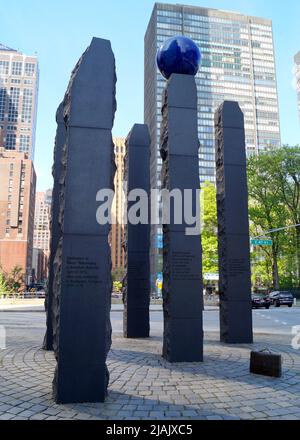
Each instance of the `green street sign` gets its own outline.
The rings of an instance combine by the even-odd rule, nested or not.
[[[252,239],[251,241],[251,245],[256,246],[272,246],[273,244],[273,240],[269,239]]]

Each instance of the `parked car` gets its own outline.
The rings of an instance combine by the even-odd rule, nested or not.
[[[31,292],[43,292],[45,290],[45,286],[42,284],[41,284],[35,283],[37,284],[32,284],[28,286],[28,291]]]
[[[271,304],[271,300],[268,295],[253,293],[252,296],[252,308],[258,309],[259,308],[264,308],[269,309]]]
[[[122,294],[117,292],[112,292],[112,298],[117,299],[122,299]]]
[[[288,291],[274,291],[269,294],[269,296],[271,300],[271,302],[274,306],[279,307],[282,305],[287,305],[288,307],[292,307],[294,302],[294,298],[292,293]]]
[[[40,284],[32,284],[28,286],[27,285],[27,290],[23,293],[24,297],[24,299],[29,299],[36,298],[43,299],[46,297],[44,285]]]

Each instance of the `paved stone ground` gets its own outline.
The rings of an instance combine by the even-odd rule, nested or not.
[[[55,364],[53,353],[45,352],[40,349],[41,332],[33,328],[9,342],[7,349],[0,351],[0,420],[12,419],[16,420],[33,419],[37,420],[74,419],[136,420],[143,419],[159,420],[198,419],[218,420],[225,419],[300,419],[300,351],[293,350],[288,336],[272,336],[256,335],[254,347],[258,349],[269,348],[283,355],[283,378],[275,379],[249,374],[249,359],[252,346],[246,345],[226,346],[218,342],[216,333],[210,333],[205,335],[205,362],[197,364],[189,363],[171,365],[161,358],[162,337],[158,336],[153,337],[149,340],[124,340],[119,333],[114,335],[112,349],[109,355],[108,364],[111,375],[109,395],[105,403],[85,404],[56,405],[51,398],[51,386]]]

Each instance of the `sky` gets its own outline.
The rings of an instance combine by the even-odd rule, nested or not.
[[[27,55],[38,54],[40,69],[40,81],[35,162],[35,167],[37,174],[37,190],[42,191],[52,187],[51,169],[53,160],[53,150],[56,127],[55,118],[56,110],[64,95],[73,67],[94,36],[111,40],[112,46],[116,58],[117,78],[117,101],[118,105],[113,132],[114,136],[126,136],[134,123],[143,123],[144,49],[144,36],[155,1],[149,0],[15,0],[10,1],[0,0],[0,43],[19,50]],[[283,144],[300,144],[300,126],[297,114],[296,90],[293,81],[293,57],[300,49],[300,0],[182,0],[169,0],[164,3],[181,3],[196,6],[208,7],[239,12],[249,15],[259,16],[273,20],[282,139]]]

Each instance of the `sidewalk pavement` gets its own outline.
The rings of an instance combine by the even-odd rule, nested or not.
[[[35,314],[23,316],[17,313],[13,317],[13,322],[7,329],[7,349],[0,351],[0,420],[77,420],[103,420],[192,420],[196,419],[207,420],[254,420],[277,419],[300,420],[300,350],[294,350],[291,346],[290,335],[255,335],[254,345],[245,344],[227,345],[219,343],[217,333],[205,333],[204,363],[180,363],[170,364],[161,357],[162,345],[162,336],[159,332],[149,339],[132,340],[123,338],[121,334],[114,334],[112,346],[107,362],[110,373],[109,393],[105,403],[57,405],[52,398],[52,383],[56,361],[53,353],[40,350],[45,330],[43,325],[38,325],[40,318]],[[267,348],[283,356],[283,376],[279,379],[249,374],[249,359],[251,349],[260,350]]]
[[[14,301],[14,303],[6,302],[0,299],[0,312],[45,312],[44,305],[44,299],[33,299],[27,300]],[[124,308],[123,304],[112,304],[111,311],[116,312],[123,312]],[[162,304],[150,304],[150,310],[154,312],[157,311],[162,311]],[[216,306],[205,305],[205,310],[214,311],[220,308]]]

